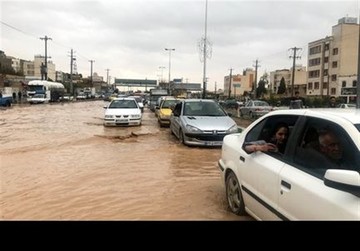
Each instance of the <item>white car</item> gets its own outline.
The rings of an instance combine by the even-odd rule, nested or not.
[[[108,106],[104,106],[105,110],[104,121],[104,126],[118,126],[137,125],[141,125],[142,119],[142,113],[140,108],[138,104],[135,99],[130,97],[124,98],[116,98],[111,101]]]
[[[248,214],[258,220],[360,220],[360,111],[356,109],[294,109],[273,111],[256,120],[241,133],[227,135],[223,142],[221,157],[218,162],[225,188],[227,200],[231,211],[239,215]],[[289,124],[289,135],[284,153],[259,151],[248,154],[244,149],[244,143],[262,140],[266,139],[273,128],[280,121]],[[333,147],[343,153],[337,164],[324,155],[323,150]],[[321,141],[319,136],[326,130],[332,130],[337,137],[337,141],[326,145]],[[321,151],[315,150],[317,144]]]
[[[257,118],[262,116],[273,110],[274,110],[272,106],[270,106],[267,102],[259,100],[248,100],[244,106],[240,107],[240,116],[242,117],[245,115],[251,118]]]
[[[337,108],[350,109],[348,108],[355,109],[356,108],[356,104],[352,104],[342,103],[338,105]]]
[[[27,101],[31,104],[37,104],[46,103],[50,100],[48,99],[47,99],[45,94],[36,94]]]

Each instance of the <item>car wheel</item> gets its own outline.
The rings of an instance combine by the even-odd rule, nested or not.
[[[227,177],[226,180],[226,195],[228,203],[229,206],[231,211],[235,214],[240,215],[244,215],[246,214],[244,201],[242,195],[242,193],[240,185],[236,176],[232,171]]]

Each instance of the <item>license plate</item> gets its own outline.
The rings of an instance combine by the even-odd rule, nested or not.
[[[124,123],[125,121],[125,123],[129,121],[126,119],[120,119],[115,121],[117,122],[115,123]]]

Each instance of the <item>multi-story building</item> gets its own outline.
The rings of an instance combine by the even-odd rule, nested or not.
[[[332,27],[332,35],[309,43],[308,46],[308,70],[307,91],[307,95],[312,96],[331,96],[356,97],[357,66],[359,35],[359,26],[357,23],[357,18],[345,17],[338,20],[338,24]]]
[[[270,85],[269,89],[271,93],[276,94],[277,94],[280,84],[282,78],[284,78],[286,88],[286,92],[283,94],[286,96],[291,96],[292,94],[292,75],[293,71],[291,67],[290,69],[283,69],[270,72]],[[297,65],[295,66],[294,85],[294,92],[299,91],[300,96],[302,96],[306,95],[307,75],[306,67],[301,65]]]
[[[43,56],[39,55],[35,55],[34,58],[34,76],[39,78],[40,80],[41,78],[41,65],[44,64],[45,64],[45,59]],[[48,60],[47,65],[47,75],[48,79],[55,81],[56,77],[55,64],[53,64],[53,62]]]
[[[225,76],[224,79],[224,95],[227,96],[234,98],[242,96],[245,92],[250,93],[252,90],[255,79],[255,72],[252,68],[248,68],[244,70],[242,76],[241,74]],[[230,85],[231,82],[231,87]]]

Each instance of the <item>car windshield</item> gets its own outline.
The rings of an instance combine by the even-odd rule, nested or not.
[[[180,101],[176,100],[164,100],[161,106],[161,109],[167,109],[173,107],[171,106],[176,106],[174,105]]]
[[[255,101],[254,104],[254,106],[268,106],[270,105],[266,102],[262,101]]]
[[[198,101],[200,102],[187,102],[185,103],[183,115],[186,116],[227,116],[226,114],[217,103],[213,102],[204,102]]]
[[[115,109],[120,108],[131,109],[138,108],[137,104],[135,100],[113,100],[109,106],[110,109]]]

